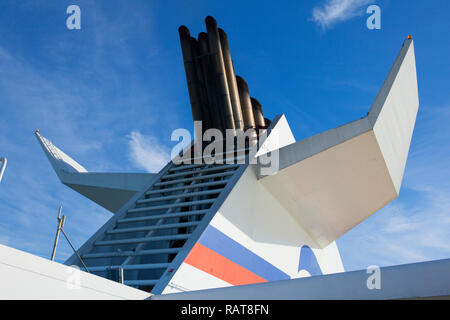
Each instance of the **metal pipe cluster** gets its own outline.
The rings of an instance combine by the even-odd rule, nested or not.
[[[205,20],[207,33],[201,32],[196,39],[190,35],[188,28],[184,26],[179,26],[179,33],[193,118],[194,121],[202,121],[203,131],[214,127],[225,133],[225,129],[238,130],[246,130],[250,128],[264,128],[268,124],[264,118],[261,105],[256,99],[250,97],[248,86],[244,79],[235,75],[233,63],[230,52],[227,35],[222,29],[218,28],[216,20],[209,15]]]

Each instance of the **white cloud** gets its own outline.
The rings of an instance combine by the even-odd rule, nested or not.
[[[149,172],[158,172],[170,159],[170,150],[166,147],[158,142],[156,138],[152,136],[148,135],[144,135],[137,131],[132,131],[130,135],[128,135],[129,143],[129,148],[130,152],[129,156],[131,160],[137,167],[145,170]]]
[[[349,263],[345,266],[349,269],[362,269],[371,264],[383,266],[409,263],[446,258],[450,257],[450,190],[437,186],[416,187],[402,191],[409,193],[406,197],[401,197],[387,206],[342,237],[339,241],[343,259]]]
[[[330,28],[334,24],[348,20],[363,13],[363,6],[376,1],[373,0],[329,0],[322,6],[318,6],[314,7],[312,14],[312,19],[324,29]]]

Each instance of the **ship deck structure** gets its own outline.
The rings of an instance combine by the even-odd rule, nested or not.
[[[365,271],[345,272],[336,240],[399,196],[419,104],[419,100],[413,38],[405,41],[373,104],[362,118],[297,142],[284,113],[270,119],[264,118],[260,101],[250,96],[247,83],[235,73],[229,50],[228,39],[212,17],[207,17],[206,24],[208,33],[201,33],[196,40],[185,26],[179,29],[190,99],[194,121],[202,121],[205,129],[233,130],[256,129],[256,143],[241,150],[231,148],[233,163],[179,163],[173,159],[156,174],[134,173],[90,173],[36,130],[36,137],[61,182],[111,212],[111,218],[77,250],[88,270],[84,270],[76,253],[62,265],[0,246],[1,258],[10,257],[14,262],[8,272],[12,273],[10,283],[25,293],[34,284],[44,285],[46,276],[56,278],[74,265],[79,266],[86,282],[109,293],[94,295],[85,287],[86,297],[107,298],[116,291],[116,298],[143,299],[379,299],[450,296],[448,270],[449,260],[381,268],[387,283],[381,291],[367,289]],[[30,280],[20,282],[13,270],[21,264],[28,265],[27,257],[46,270],[55,270],[52,277],[45,270],[40,276],[21,270]],[[195,140],[185,150],[204,149],[203,143]],[[64,297],[75,298],[62,287],[55,285],[53,294],[62,291]],[[414,287],[409,286],[407,280],[411,276],[419,280]],[[423,271],[428,276],[420,280]]]

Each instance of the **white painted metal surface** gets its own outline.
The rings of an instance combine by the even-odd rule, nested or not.
[[[403,46],[367,117],[361,119],[312,137],[286,146],[279,149],[279,166],[269,173],[260,174],[261,182],[278,201],[283,205],[319,246],[324,247],[338,238],[352,228],[396,198],[399,192],[419,104],[413,41],[408,39]]]
[[[303,270],[299,270],[300,252],[302,247],[306,245],[311,248],[323,274],[343,272],[344,270],[337,246],[334,242],[324,248],[319,248],[304,229],[296,221],[277,199],[272,196],[257,178],[257,166],[249,166],[236,184],[209,224],[231,239],[283,272],[290,278],[296,278],[309,275]],[[164,294],[184,291],[199,290],[210,288],[229,286],[233,285],[223,280],[184,262],[175,272],[169,283],[163,292]]]
[[[333,300],[337,299],[342,300],[403,299],[431,298],[440,299],[450,299],[450,259],[380,268],[380,289],[369,289],[366,283],[372,274],[368,274],[366,270],[348,272],[305,278],[257,284],[187,292],[152,296],[151,299],[158,300],[291,300],[312,300],[316,299]]]
[[[142,300],[147,298],[151,295],[146,292],[108,280],[104,278],[91,274],[18,250],[0,244],[0,299],[4,300],[21,299],[72,299],[86,299],[101,300],[106,299],[135,300]]]

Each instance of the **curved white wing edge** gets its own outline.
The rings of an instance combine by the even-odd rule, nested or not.
[[[63,172],[88,172],[86,169],[58,148],[50,141],[41,135],[38,130],[34,133],[37,139],[55,171],[58,176]]]

